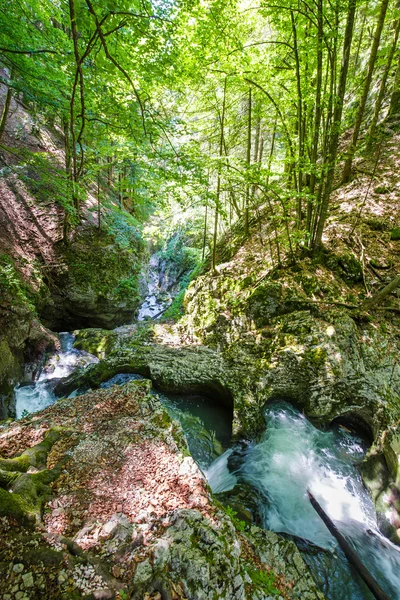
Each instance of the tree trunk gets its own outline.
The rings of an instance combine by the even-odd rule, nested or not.
[[[220,203],[221,187],[221,164],[219,164],[218,169],[216,197],[215,215],[214,224],[213,243],[212,266],[213,272],[216,273],[216,251],[218,232],[219,207]],[[226,95],[227,77],[225,77],[224,83],[223,98],[223,102],[221,119],[220,130],[220,141],[219,154],[221,160],[224,150],[224,125],[225,117],[226,99]]]
[[[393,87],[390,103],[389,113],[388,115],[389,119],[394,119],[400,115],[400,55],[399,60],[396,71]]]
[[[64,114],[62,122],[64,137],[65,168],[68,186],[68,190],[72,204],[74,204],[72,189],[73,190],[71,162],[72,158],[71,156],[70,135],[70,123],[68,118]],[[63,240],[65,244],[69,244],[69,234],[70,230],[69,213],[66,208],[64,212],[63,233]]]
[[[99,232],[101,229],[101,207],[100,178],[100,171],[98,171],[97,176],[97,207],[98,227]]]
[[[304,139],[303,128],[303,103],[301,83],[300,63],[297,40],[297,31],[293,11],[291,11],[291,17],[293,40],[293,44],[296,68],[295,66],[297,89],[297,122],[298,144],[298,181],[297,185],[298,197],[296,214],[297,212],[297,224],[300,229],[302,216],[302,206],[300,193],[301,193],[303,185],[302,184],[303,176],[302,172],[303,164]]]
[[[274,122],[274,125],[271,139],[271,143],[268,161],[267,170],[266,187],[268,187],[269,183],[270,173],[271,169],[274,150],[275,146],[275,142],[277,126],[277,115]]]
[[[11,86],[7,86],[7,92],[4,106],[0,122],[0,140],[1,140],[4,133],[10,108],[12,96],[12,90]],[[12,69],[11,72],[10,77],[11,82],[13,78],[14,69]]]
[[[317,46],[317,74],[314,119],[314,127],[311,154],[311,161],[312,171],[310,175],[310,194],[313,195],[315,191],[316,181],[316,175],[319,141],[319,137],[322,113],[321,101],[322,89],[323,67],[323,53],[322,49],[323,39],[323,0],[318,0],[318,23]],[[311,201],[309,199],[307,207],[306,230],[311,234],[311,229],[313,206]]]
[[[207,237],[207,227],[208,209],[208,205],[206,205],[205,210],[204,224],[203,241],[202,257],[202,261],[204,261],[205,257],[205,252]]]
[[[365,566],[354,549],[340,532],[334,523],[325,512],[310,492],[308,492],[310,502],[317,513],[325,524],[331,534],[335,537],[349,562],[351,563],[373,594],[377,600],[390,600],[388,595],[384,591],[370,572]]]
[[[374,35],[373,42],[369,59],[366,78],[364,84],[356,116],[352,138],[345,163],[342,175],[342,183],[347,183],[351,177],[352,164],[356,149],[368,95],[370,88],[382,32],[388,6],[389,0],[382,0],[379,16]]]
[[[370,149],[373,143],[373,139],[375,135],[377,125],[381,108],[385,94],[387,82],[393,59],[395,53],[397,48],[397,44],[399,36],[400,30],[400,18],[396,21],[393,42],[389,52],[378,95],[375,105],[374,116],[369,130],[368,137],[369,137],[368,144]]]
[[[340,76],[338,92],[335,100],[335,104],[333,116],[333,121],[331,125],[331,132],[325,164],[328,168],[324,189],[321,198],[321,205],[319,217],[316,226],[315,238],[313,241],[313,253],[318,252],[321,246],[324,227],[328,214],[329,202],[332,189],[337,155],[342,117],[343,107],[349,64],[350,53],[353,35],[355,15],[357,0],[349,0],[346,27],[343,47],[342,64]]]
[[[363,302],[360,308],[363,310],[368,310],[379,304],[391,293],[397,289],[400,285],[400,275],[398,275],[385,287],[380,291],[375,294],[372,298],[369,298]]]
[[[248,96],[248,115],[247,138],[247,149],[246,158],[247,166],[249,169],[251,162],[251,146],[252,124],[252,94],[251,87],[249,87]],[[248,181],[246,183],[245,210],[245,235],[247,236],[249,232],[249,205],[250,189],[250,185]],[[249,177],[249,173],[247,176]]]

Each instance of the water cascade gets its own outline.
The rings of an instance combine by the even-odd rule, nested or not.
[[[158,259],[156,255],[153,255],[149,261],[148,286],[146,298],[139,309],[138,317],[138,321],[142,321],[148,318],[152,319],[162,315],[171,303],[172,300],[169,294],[168,294],[160,288],[159,281],[160,274],[158,268]]]
[[[99,361],[95,356],[73,348],[74,338],[73,334],[69,333],[60,333],[59,336],[61,346],[61,350],[51,355],[45,364],[36,382],[18,386],[15,389],[16,405],[16,415],[18,419],[27,414],[39,411],[57,401],[53,391],[60,378],[68,377],[76,368],[86,366]]]
[[[365,455],[366,445],[362,440],[339,426],[326,432],[316,429],[303,414],[285,402],[272,403],[266,410],[267,428],[260,442],[248,446],[240,465],[230,472],[229,468],[232,463],[232,448],[216,460],[206,472],[211,487],[216,492],[232,489],[237,482],[244,482],[256,489],[264,500],[260,507],[261,520],[265,528],[301,539],[305,557],[314,575],[321,583],[325,580],[324,592],[330,600],[360,600],[372,598],[370,592],[348,565],[335,540],[310,504],[307,492],[308,488],[340,531],[359,553],[360,557],[392,599],[400,600],[400,552],[398,548],[386,540],[378,531],[374,505],[364,486],[357,465]]]

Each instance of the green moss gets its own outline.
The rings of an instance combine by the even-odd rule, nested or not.
[[[317,346],[313,348],[311,348],[305,352],[304,358],[309,364],[318,368],[319,368],[325,364],[327,359],[327,353],[326,349],[321,346]]]
[[[400,240],[400,227],[395,227],[391,232],[391,240],[395,241]]]
[[[78,332],[76,339],[74,343],[74,348],[85,351],[101,358],[106,357],[112,350],[117,337],[117,335],[107,330],[99,329],[89,329],[85,330],[82,330]]]
[[[258,588],[261,588],[266,594],[271,595],[279,595],[279,591],[276,586],[277,577],[273,571],[268,572],[263,570],[258,569],[248,568],[247,572],[251,579],[253,584]]]
[[[91,290],[106,297],[114,295],[117,300],[127,300],[139,302],[139,291],[138,276],[140,271],[142,257],[144,250],[143,243],[136,238],[130,239],[130,244],[121,246],[116,243],[116,237],[110,233],[89,231],[81,235],[65,252],[65,258],[68,265],[68,276],[83,290]]]
[[[28,523],[34,521],[34,516],[32,509],[24,499],[20,495],[11,493],[1,488],[0,489],[0,517],[5,517],[3,516],[14,518],[20,523]]]

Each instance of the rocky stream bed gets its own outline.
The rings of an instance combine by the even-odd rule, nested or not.
[[[343,311],[333,309],[322,314],[287,287],[260,287],[246,298],[237,316],[222,317],[217,302],[228,304],[231,292],[222,279],[212,282],[199,278],[187,295],[188,313],[184,324],[174,325],[145,321],[111,330],[89,329],[61,337],[61,343],[34,382],[16,389],[18,421],[0,424],[0,571],[0,599],[11,600],[50,598],[111,598],[143,600],[244,600],[287,599],[370,600],[370,594],[329,536],[323,541],[313,535],[306,495],[310,472],[317,473],[323,497],[335,497],[334,508],[345,515],[345,527],[355,545],[377,548],[383,562],[380,568],[383,585],[396,598],[399,549],[382,537],[381,532],[398,543],[398,432],[386,418],[400,376],[397,361],[385,335],[366,324],[360,326]],[[275,439],[272,414],[264,412],[266,404],[280,398],[302,409],[317,427],[342,431],[339,446],[323,443],[322,433],[301,417],[294,429],[312,437],[299,437],[299,448],[309,448],[305,454],[288,455],[294,436],[283,428]],[[298,500],[291,499],[290,484],[301,491]],[[156,297],[149,304],[153,315],[158,309]],[[354,471],[345,466],[347,460],[358,464]],[[275,446],[265,445],[271,435]]]

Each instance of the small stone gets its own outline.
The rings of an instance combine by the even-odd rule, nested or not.
[[[116,512],[120,512],[119,513],[123,512],[123,507],[120,503],[118,506],[117,504]]]
[[[24,574],[22,577],[24,583],[24,587],[29,588],[34,586],[34,582],[33,575],[30,571],[29,573]]]
[[[115,565],[112,570],[113,574],[113,575],[115,578],[119,578],[121,574],[121,567],[119,565]]]
[[[14,573],[21,573],[24,569],[24,565],[22,563],[18,563],[14,565],[13,569]]]
[[[58,582],[60,585],[67,581],[68,577],[67,573],[63,570],[59,572],[58,578]]]
[[[24,599],[25,593],[21,591],[20,591],[18,591],[15,596],[15,600],[22,600],[23,597]]]

